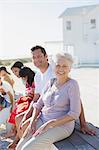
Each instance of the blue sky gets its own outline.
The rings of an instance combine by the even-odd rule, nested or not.
[[[44,46],[44,42],[49,41],[53,41],[62,40],[62,19],[59,18],[60,14],[68,7],[74,7],[78,6],[95,4],[99,4],[99,0],[0,0],[0,59],[4,59],[22,57],[26,57],[30,56],[30,48],[35,45],[38,44]]]

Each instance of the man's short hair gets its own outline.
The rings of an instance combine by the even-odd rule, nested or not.
[[[44,55],[45,56],[47,54],[46,51],[42,46],[36,45],[36,46],[31,48],[31,52],[36,51],[34,50],[40,49],[41,51]]]

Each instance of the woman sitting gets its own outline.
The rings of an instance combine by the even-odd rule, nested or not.
[[[7,71],[6,67],[2,66],[1,68],[0,66],[0,77],[5,81],[7,81],[13,88],[14,81],[11,77],[10,73]]]
[[[75,120],[79,118],[80,113],[81,109],[81,105],[79,89],[78,84],[75,80],[70,78],[69,75],[70,69],[71,71],[71,66],[73,62],[71,55],[63,53],[64,54],[60,54],[56,55],[55,64],[55,69],[56,79],[50,82],[45,92],[44,92],[36,103],[34,103],[33,108],[34,106],[33,114],[29,122],[29,124],[23,136],[19,142],[16,148],[16,150],[42,150],[46,149],[49,150],[51,149],[51,145],[55,142],[63,139],[66,138],[71,135],[74,129],[75,125]]]
[[[3,80],[2,81],[0,76],[0,93],[1,97],[0,102],[0,124],[5,123],[9,116],[10,112],[11,106],[13,106],[14,98],[14,94],[12,86],[10,84]]]
[[[20,78],[19,73],[20,69],[24,66],[22,62],[18,61],[14,62],[11,66],[11,69],[15,76],[19,78]]]
[[[30,104],[33,99],[34,95],[34,91],[35,87],[34,82],[34,77],[35,75],[34,70],[33,72],[30,68],[26,67],[21,67],[21,69],[19,71],[19,75],[23,82],[26,88],[26,90],[24,91],[26,91],[24,96],[21,97],[17,100],[16,100],[14,108],[11,114],[10,113],[10,118],[8,120],[9,123],[13,124],[13,128],[11,132],[9,133],[7,137],[14,135],[13,136],[17,133],[14,131],[18,130],[16,129],[17,127],[15,119],[18,115],[19,119],[23,117],[24,112],[28,109]],[[11,148],[11,145],[10,146]]]
[[[34,79],[35,74],[30,68],[26,67],[22,67],[19,72],[19,76],[21,77],[26,88],[25,92],[26,91],[24,96],[20,97],[16,102],[15,104],[15,108],[11,114],[10,116],[9,123],[15,124],[15,119],[16,115],[17,115],[23,112],[28,109],[29,106],[31,101],[32,101],[32,100],[34,96],[34,88],[35,90]]]
[[[14,62],[11,66],[11,70],[15,76],[16,78],[17,76],[17,79],[15,78],[15,85],[14,83],[15,86],[14,85],[15,95],[15,100],[16,100],[22,96],[23,94],[24,96],[23,91],[25,90],[20,91],[20,88],[15,89],[17,88],[16,87],[18,87],[18,84],[21,84],[23,88],[24,90],[24,88],[23,84],[20,83],[22,83],[20,79],[19,72],[22,66],[23,67],[24,66],[22,62],[21,61],[18,61]],[[17,80],[17,83],[16,81]]]

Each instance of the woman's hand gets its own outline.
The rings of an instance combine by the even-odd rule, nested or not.
[[[30,134],[34,134],[36,129],[36,123],[34,121],[31,125],[31,122],[25,131],[23,135],[23,138],[29,135]]]
[[[24,115],[24,116],[20,123],[20,129],[21,129],[24,123],[27,119],[31,117],[33,110],[33,106],[32,108],[33,103],[31,101],[32,105],[30,103],[30,106]]]
[[[32,135],[35,136],[39,135],[45,132],[50,128],[52,128],[51,123],[52,122],[48,122],[44,124],[39,128],[38,127],[37,131]]]
[[[87,123],[86,123],[82,125],[80,129],[82,133],[91,135],[93,135],[91,136],[96,135],[96,131],[95,130],[88,127]]]

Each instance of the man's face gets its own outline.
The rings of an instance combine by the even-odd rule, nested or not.
[[[43,67],[45,63],[48,63],[47,59],[47,55],[43,56],[45,55],[41,52],[41,49],[38,49],[32,52],[32,60],[35,66],[40,69],[41,68]]]

